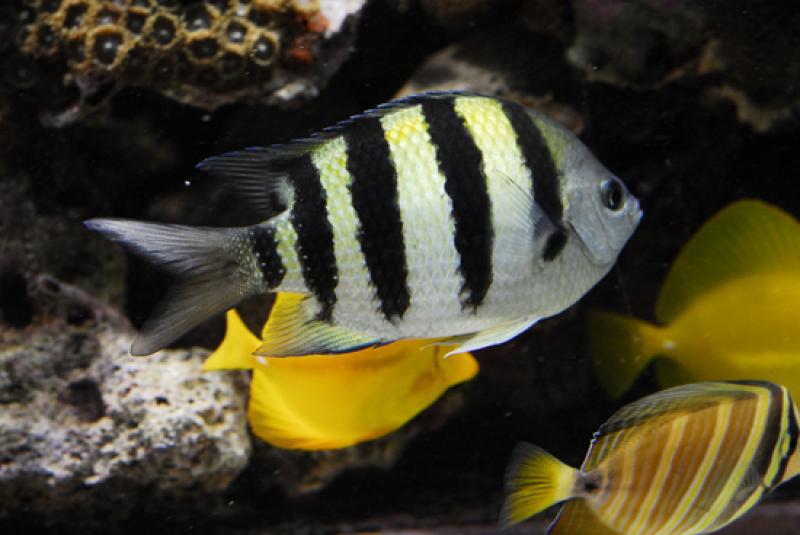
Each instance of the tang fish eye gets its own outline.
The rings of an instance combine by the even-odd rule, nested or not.
[[[618,211],[623,207],[625,200],[625,194],[623,186],[617,178],[611,178],[604,181],[601,186],[601,198],[605,207],[612,211]]]

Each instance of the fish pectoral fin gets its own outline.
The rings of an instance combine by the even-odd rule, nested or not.
[[[538,317],[533,318],[525,318],[524,320],[507,323],[488,329],[474,333],[455,336],[438,341],[436,345],[455,345],[457,346],[446,354],[446,356],[473,351],[487,347],[500,344],[509,340],[526,330],[538,321]]]
[[[226,312],[226,332],[223,340],[219,347],[207,358],[203,365],[203,371],[217,370],[252,369],[254,365],[252,355],[261,342],[246,326],[234,308]]]
[[[585,499],[577,498],[567,503],[563,506],[554,522],[548,527],[547,535],[621,535],[620,533],[612,529],[600,520],[587,503]]]
[[[778,208],[758,200],[742,200],[728,206],[709,219],[684,247],[672,267],[660,293],[656,308],[656,318],[665,323],[672,321],[699,296],[713,288],[742,276],[762,273],[789,272],[797,273],[800,269],[800,223],[789,214]]]
[[[385,344],[391,341],[355,333],[346,329],[314,318],[313,301],[301,294],[283,292],[278,294],[267,322],[262,332],[262,342],[255,351],[255,355],[269,357],[284,357],[344,353]]]

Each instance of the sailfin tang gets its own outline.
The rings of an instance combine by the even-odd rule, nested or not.
[[[540,447],[525,443],[520,443],[513,452],[506,474],[506,491],[508,495],[502,509],[500,521],[501,528],[505,529],[526,519],[561,501],[571,498],[578,471],[566,465]]]
[[[639,320],[608,312],[592,311],[589,316],[589,337],[596,375],[610,396],[616,399],[629,389],[635,380],[658,353],[661,344],[662,336],[659,328]]]
[[[203,365],[203,371],[219,370],[252,369],[254,365],[252,355],[261,342],[246,326],[234,308],[226,312],[226,332],[223,340],[219,347],[207,358]]]
[[[666,323],[671,321],[685,309],[699,295],[714,287],[742,276],[758,273],[787,271],[800,272],[800,224],[790,215],[778,208],[756,200],[744,200],[732,204],[722,210],[705,223],[684,248],[674,263],[662,289],[656,308],[656,316],[658,320]]]
[[[166,224],[157,224],[118,219],[92,219],[85,222],[87,227],[118,243],[130,252],[147,260],[176,278],[176,282],[141,329],[130,350],[132,355],[148,355],[162,348],[211,316],[229,309],[258,290],[241,267],[237,258],[229,252],[231,242],[242,239],[242,229],[197,227]]]
[[[563,506],[556,519],[547,530],[547,535],[623,535],[612,529],[602,522],[592,510],[584,499],[576,499],[569,502]]]
[[[278,294],[269,318],[262,332],[263,343],[256,349],[255,354],[260,356],[277,357],[302,356],[316,354],[331,354],[349,352],[390,342],[390,340],[378,339],[352,332],[340,327],[315,319],[311,306],[314,302],[303,295],[283,292]]]

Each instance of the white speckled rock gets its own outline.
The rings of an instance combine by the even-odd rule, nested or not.
[[[99,522],[127,517],[134,506],[167,498],[202,497],[221,493],[246,465],[251,449],[244,407],[244,375],[203,373],[200,368],[207,353],[203,350],[168,350],[147,358],[129,357],[130,329],[106,321],[95,314],[95,320],[76,326],[58,319],[32,325],[22,331],[0,331],[0,517],[24,511],[44,515],[55,522],[63,521],[63,515],[81,513],[83,523],[92,516]]]

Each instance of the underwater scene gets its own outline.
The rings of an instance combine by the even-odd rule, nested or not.
[[[800,534],[800,164],[800,7],[790,2],[745,0],[6,0],[0,2],[0,534],[212,534],[587,535]]]

